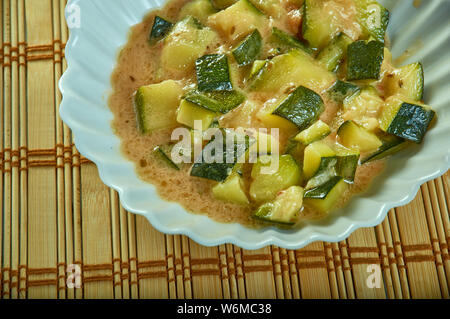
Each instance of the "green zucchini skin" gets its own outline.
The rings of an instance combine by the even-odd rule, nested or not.
[[[380,76],[381,67],[384,57],[384,43],[377,41],[373,41],[367,42],[362,40],[351,43],[348,47],[347,52],[347,59],[348,63],[347,68],[347,80],[378,80]]]
[[[235,59],[239,66],[243,66],[248,65],[252,63],[257,60],[261,52],[262,44],[262,38],[260,33],[256,28],[252,33],[237,46],[232,52]]]
[[[346,55],[348,45],[353,41],[343,33],[340,33],[320,52],[316,58],[321,65],[325,67],[328,71],[332,72],[336,72]]]
[[[361,91],[360,90],[359,86],[355,85],[355,84],[339,80],[337,80],[335,84],[328,90],[328,94],[334,101],[338,103],[342,103],[345,98],[350,96],[359,91]]]
[[[229,91],[224,91],[202,92],[198,90],[193,90],[186,95],[184,99],[188,101],[211,111],[218,113],[226,114],[238,106],[245,101],[245,95],[240,92],[235,90]]]
[[[276,27],[273,27],[272,32],[270,39],[271,43],[276,46],[277,51],[280,53],[286,53],[292,49],[300,49],[310,54],[312,53],[312,50],[299,40],[286,32]]]
[[[296,125],[300,130],[304,130],[317,120],[324,110],[324,103],[320,95],[305,87],[300,86],[281,103],[273,113],[290,121]]]
[[[174,24],[164,19],[159,16],[156,16],[150,33],[149,40],[150,44],[154,44],[165,37],[171,30],[174,25]]]
[[[174,169],[179,171],[180,170],[180,166],[173,161],[171,157],[171,152],[172,148],[171,147],[166,145],[166,146],[161,145],[154,148],[153,153],[154,154],[170,167]]]
[[[427,131],[429,126],[435,115],[434,111],[430,109],[426,109],[422,106],[411,104],[404,102],[400,107],[397,113],[388,128],[386,132],[413,142],[420,144],[422,141]]]
[[[363,164],[377,160],[385,158],[397,152],[406,147],[409,144],[402,138],[390,135],[382,140],[382,145],[379,149],[365,157],[365,158],[361,160],[361,164]]]
[[[211,151],[207,146],[215,142],[212,140],[203,150],[200,159],[196,159],[196,163],[192,167],[190,173],[191,176],[199,177],[223,183],[232,172],[239,159],[246,153],[250,146],[254,144],[255,140],[245,135],[243,144],[239,144],[236,138],[237,134],[225,129],[221,129],[223,139],[222,143],[223,147],[223,157],[220,162],[207,163],[205,159],[205,155],[209,155]],[[228,134],[233,134],[234,142],[233,153],[228,155],[232,155],[232,161],[227,162],[227,146],[226,143]]]
[[[376,1],[374,0],[353,0],[356,6],[357,12],[357,19],[363,30],[363,35],[368,38],[371,37],[383,43],[384,43],[385,39],[385,34],[389,23],[390,15],[389,11]],[[373,15],[376,14],[374,6],[378,9],[379,16],[374,17]],[[369,8],[370,5],[373,8]],[[380,22],[378,24],[374,22]]]
[[[228,59],[226,55],[222,54],[209,54],[211,55],[206,55],[196,60],[196,70],[198,86],[199,90],[204,92],[219,91],[231,91],[233,88],[230,78]]]
[[[338,163],[338,159],[335,155],[330,157],[322,157],[321,160],[320,165],[318,169],[316,174],[308,181],[306,188],[307,190],[315,188],[327,182],[331,179],[338,175],[336,169]]]
[[[339,176],[334,176],[336,177],[333,177],[323,184],[314,188],[305,191],[304,198],[315,199],[325,199],[330,191],[341,181],[343,180],[343,178]]]
[[[356,171],[356,170],[358,166],[360,155],[358,154],[353,154],[349,155],[337,156],[337,160],[336,169],[337,175],[343,177],[345,182],[350,183],[354,182]]]

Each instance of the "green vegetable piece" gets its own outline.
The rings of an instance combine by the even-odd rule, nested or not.
[[[361,164],[363,164],[377,160],[385,158],[396,153],[406,147],[409,144],[404,139],[394,136],[390,135],[381,139],[383,143],[381,147],[374,152],[368,155],[368,156],[361,160]]]
[[[378,41],[384,43],[385,38],[385,34],[388,26],[389,20],[389,11],[380,4],[375,0],[353,0],[356,6],[357,12],[357,20],[361,26],[363,30],[363,35],[366,39],[372,37]]]
[[[308,182],[306,188],[308,190],[316,187],[325,183],[334,177],[338,175],[336,169],[338,163],[338,159],[335,155],[330,157],[322,157],[320,163],[319,167],[316,173]]]
[[[233,88],[230,78],[228,59],[226,55],[222,54],[212,54],[210,55],[206,55],[196,60],[196,72],[197,76],[198,88],[201,91],[207,92],[216,91],[231,91]]]
[[[245,95],[240,92],[235,90],[229,91],[202,92],[198,90],[194,90],[185,95],[185,100],[202,107],[211,111],[220,113],[225,114],[229,112],[238,106],[245,101]]]
[[[305,87],[300,86],[281,103],[273,113],[290,121],[296,125],[301,130],[305,129],[318,119],[320,115],[324,110],[324,104],[322,98],[315,92]]]
[[[313,208],[319,212],[319,213],[326,214],[338,204],[342,197],[348,186],[342,177],[337,176],[332,178],[327,182],[315,188],[306,191],[304,197],[304,201],[305,205]]]
[[[274,27],[272,30],[272,34],[270,40],[277,48],[280,53],[286,53],[292,49],[300,49],[308,53],[313,51],[305,45],[305,44],[301,42],[296,38],[292,36],[286,32],[278,28]]]
[[[158,16],[156,16],[154,20],[154,23],[152,27],[149,39],[150,43],[150,44],[154,44],[158,41],[164,38],[170,31],[174,25],[174,24]]]
[[[342,62],[346,55],[348,45],[353,41],[343,33],[340,33],[337,37],[332,40],[319,54],[316,59],[317,59],[320,65],[321,65],[329,71],[336,72],[339,66]]]
[[[228,176],[232,173],[233,169],[241,158],[245,155],[250,146],[254,144],[255,140],[246,135],[244,136],[226,129],[220,129],[223,139],[221,142],[222,150],[221,148],[222,154],[216,155],[218,156],[222,155],[216,162],[215,145],[219,146],[220,142],[216,144],[214,140],[207,144],[203,150],[200,159],[196,159],[196,163],[192,167],[189,175],[216,181],[221,182],[226,180]],[[232,147],[227,147],[227,140],[233,141]]]
[[[159,158],[170,167],[176,170],[180,170],[180,168],[179,164],[177,164],[172,160],[171,153],[173,146],[165,145],[160,145],[162,146],[158,146],[153,150],[153,154]]]
[[[325,123],[320,120],[319,120],[312,125],[308,128],[299,133],[294,139],[300,142],[304,145],[308,145],[312,143],[320,140],[323,139],[328,136],[331,132],[331,130],[329,126]]]
[[[380,76],[381,67],[384,57],[384,43],[377,41],[366,42],[361,40],[352,43],[348,46],[347,55],[348,64],[347,67],[347,80],[378,80]]]
[[[298,220],[299,214],[302,207],[304,189],[299,186],[291,186],[279,194],[274,201],[266,203],[261,206],[253,213],[252,217],[258,220],[271,223],[283,225],[294,225]]]
[[[345,98],[350,96],[359,91],[360,91],[360,89],[357,85],[347,82],[339,80],[336,81],[336,82],[328,91],[329,96],[336,102],[338,103],[342,103]]]
[[[346,182],[351,183],[354,181],[356,170],[357,169],[360,156],[359,154],[350,154],[348,155],[341,155],[337,157],[336,170],[337,175],[343,177]]]
[[[383,131],[416,143],[421,143],[427,131],[429,126],[435,115],[435,112],[429,107],[425,105],[414,104],[409,102],[404,102],[395,98],[389,102],[386,102],[381,118],[381,124]]]
[[[258,30],[254,30],[251,34],[238,45],[232,52],[233,55],[237,63],[241,66],[248,65],[252,63],[259,57],[261,51],[262,45],[262,39],[261,35]]]
[[[238,0],[211,0],[212,5],[217,9],[221,10],[226,8],[234,4]]]

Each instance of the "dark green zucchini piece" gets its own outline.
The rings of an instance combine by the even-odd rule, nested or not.
[[[290,121],[296,125],[300,130],[304,130],[317,120],[324,110],[324,103],[320,95],[305,87],[300,86],[283,101],[281,103],[273,113]]]
[[[230,74],[228,60],[227,56],[223,54],[213,54],[209,55],[206,55],[196,60],[196,72],[197,76],[198,88],[201,91],[207,92],[216,91],[231,91],[233,88],[230,78]]]
[[[429,126],[435,115],[435,113],[429,106],[418,103],[406,101],[406,102],[396,97],[391,97],[386,101],[381,117],[381,127],[385,132],[416,143],[421,143],[427,131]]]
[[[301,210],[303,201],[303,188],[299,186],[293,186],[279,193],[274,201],[266,203],[261,206],[253,213],[252,217],[260,221],[283,225],[294,225],[298,220],[299,214]]]
[[[336,72],[339,66],[345,58],[347,51],[347,46],[353,41],[343,33],[339,33],[318,55],[316,59],[317,59],[320,65],[321,65],[329,71]]]
[[[384,57],[384,43],[377,41],[373,41],[367,42],[362,40],[351,43],[348,47],[347,54],[347,80],[378,80],[380,76],[381,67]]]
[[[200,157],[196,159],[194,164],[191,169],[190,175],[193,176],[221,182],[225,181],[232,172],[238,162],[246,153],[250,146],[254,144],[255,140],[246,135],[244,136],[226,129],[219,129],[222,133],[222,141],[215,141],[214,139],[205,146]],[[216,155],[215,150],[221,146],[221,154]],[[233,145],[227,147],[227,141],[233,141]],[[221,157],[216,162],[213,157],[215,156]]]
[[[335,156],[328,157],[322,157],[319,167],[316,173],[308,182],[306,188],[307,190],[315,188],[325,183],[334,177],[338,175],[337,170],[338,158]]]
[[[151,30],[149,38],[150,44],[154,44],[158,41],[164,38],[170,31],[174,25],[174,24],[164,19],[159,16],[155,16],[154,23]]]
[[[245,95],[240,92],[235,90],[229,91],[202,92],[198,90],[193,90],[186,95],[184,99],[192,103],[214,112],[219,113],[225,114],[229,112],[238,106],[245,101]]]
[[[254,62],[259,56],[261,52],[262,44],[262,38],[260,32],[256,29],[246,38],[234,49],[233,49],[232,53],[237,63],[241,66],[248,65]]]
[[[263,70],[268,63],[268,60],[257,60],[255,61],[254,61],[251,69],[248,78],[250,82],[255,78],[259,76],[263,71]]]
[[[171,154],[171,153],[173,146],[165,145],[161,145],[154,148],[153,153],[156,156],[163,162],[173,169],[180,170],[180,165],[175,163],[172,159]]]
[[[368,38],[372,37],[378,41],[384,43],[385,38],[385,34],[388,26],[389,20],[389,11],[380,4],[375,0],[353,0],[356,6],[357,12],[357,19],[362,28],[364,38],[368,39]]]
[[[361,164],[364,164],[373,161],[385,158],[399,151],[407,146],[409,144],[404,139],[391,135],[381,139],[383,144],[380,148],[363,159],[361,160]]]
[[[336,176],[325,183],[315,188],[305,191],[304,198],[304,202],[306,206],[311,207],[315,209],[319,212],[323,214],[327,213],[337,205],[340,201],[343,195],[347,188],[347,184],[342,177]]]
[[[334,101],[338,103],[342,103],[345,98],[350,96],[359,91],[360,89],[358,86],[352,83],[347,82],[339,80],[337,80],[335,84],[328,90],[328,94]]]
[[[351,183],[354,181],[355,175],[359,160],[360,156],[359,154],[350,154],[346,155],[339,155],[337,156],[337,160],[336,169],[337,175],[343,177],[346,182]]]
[[[277,50],[278,54],[285,53],[293,49],[300,49],[308,53],[313,51],[303,43],[293,36],[282,30],[275,27],[272,29],[272,33],[270,39],[271,44],[275,46]]]

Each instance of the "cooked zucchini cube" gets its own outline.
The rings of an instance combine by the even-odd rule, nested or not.
[[[237,63],[241,66],[248,65],[254,62],[259,56],[261,52],[262,44],[262,39],[261,35],[258,30],[254,30],[251,34],[240,43],[236,48],[231,51]]]
[[[191,169],[190,175],[193,176],[221,182],[225,181],[232,172],[237,163],[242,160],[250,147],[256,141],[246,136],[242,135],[226,129],[219,129],[222,133],[222,139],[221,144],[217,143],[213,140],[205,146],[199,159],[196,159],[194,164]],[[233,145],[227,145],[227,141],[232,141]],[[216,154],[215,151],[220,151],[222,154]],[[215,148],[220,146],[223,148],[219,150]],[[216,156],[221,157],[216,161]]]
[[[182,88],[176,81],[168,80],[158,84],[154,84],[140,87],[137,91],[134,98],[135,108],[138,128],[141,134],[148,134],[155,130],[168,128],[176,126],[176,110],[179,104],[182,93]]]
[[[384,43],[385,38],[385,34],[388,26],[389,20],[389,11],[380,4],[375,0],[353,0],[356,6],[357,14],[357,19],[363,30],[363,36],[367,39],[372,37],[378,41]]]
[[[389,135],[382,139],[382,146],[372,153],[368,155],[363,159],[361,160],[361,164],[365,164],[365,163],[377,160],[382,159],[391,155],[392,155],[406,147],[409,144],[404,139],[391,135]]]
[[[257,112],[256,116],[260,121],[264,123],[264,125],[270,128],[278,128],[284,132],[288,135],[292,135],[299,131],[296,125],[290,121],[282,117],[273,114],[279,104],[270,102],[268,102]]]
[[[197,59],[196,64],[196,69],[198,88],[201,91],[207,92],[216,91],[231,91],[233,88],[230,78],[230,74],[228,60],[227,56],[223,54],[209,54]]]
[[[357,150],[361,152],[369,152],[378,149],[382,144],[379,138],[374,134],[368,131],[354,122],[352,121],[346,121],[339,128],[337,133],[341,144],[346,147],[350,149]]]
[[[255,77],[259,75],[268,62],[268,60],[256,60],[255,62],[254,60],[252,67],[250,71],[249,78],[248,76],[249,81],[252,81]]]
[[[381,127],[385,132],[416,143],[421,143],[427,131],[429,126],[435,115],[435,113],[429,106],[398,96],[393,96],[386,100],[380,119]]]
[[[354,181],[356,172],[358,165],[360,154],[358,153],[354,154],[338,155],[337,158],[336,171],[337,175],[343,177],[344,179],[347,183],[351,183]]]
[[[347,53],[347,48],[350,43],[352,43],[351,39],[343,33],[338,34],[325,48],[321,50],[316,59],[317,59],[320,65],[326,69],[331,72],[336,72],[338,68],[345,58]]]
[[[342,177],[337,176],[332,178],[327,182],[315,188],[305,191],[304,198],[304,204],[316,210],[322,214],[326,214],[338,204],[341,200],[348,186]]]
[[[175,25],[165,39],[161,53],[161,60],[162,68],[172,74],[178,76],[182,76],[190,73],[194,67],[196,59],[200,57],[206,52],[208,45],[217,40],[217,34],[210,29],[201,25],[195,18],[188,16]]]
[[[271,45],[275,46],[278,52],[282,53],[286,53],[293,49],[300,49],[308,53],[311,53],[311,49],[310,49],[296,38],[292,36],[286,32],[276,27],[274,27],[271,34],[270,41]]]
[[[367,42],[362,40],[351,43],[348,47],[347,52],[347,80],[378,80],[380,76],[381,67],[384,57],[384,43],[377,41],[373,41]]]
[[[225,9],[209,17],[208,23],[217,30],[224,36],[231,40],[237,40],[250,33],[255,29],[257,29],[261,31],[266,29],[269,21],[265,15],[261,12],[248,0],[239,0],[239,1]]]
[[[344,100],[344,99],[350,96],[351,96],[360,90],[360,88],[356,85],[355,84],[339,80],[336,81],[336,82],[328,91],[329,96],[336,102],[341,104]]]
[[[187,16],[191,16],[197,19],[204,24],[206,23],[209,16],[217,12],[214,8],[210,0],[194,0],[185,4],[180,11],[179,18],[183,18]]]
[[[185,125],[191,128],[195,128],[195,121],[201,121],[201,130],[205,130],[209,128],[217,115],[217,113],[211,111],[197,105],[186,100],[182,100],[180,105],[177,111],[177,117],[176,119],[178,123]]]
[[[331,132],[331,130],[329,126],[325,123],[320,120],[318,120],[318,121],[305,130],[304,130],[297,135],[294,139],[300,142],[304,145],[308,145],[312,143],[320,140],[328,136]]]
[[[294,49],[288,53],[277,56],[270,60],[257,76],[255,77],[251,86],[252,90],[266,92],[270,93],[275,92],[281,92],[293,86],[304,86],[310,89],[318,92],[322,92],[332,86],[336,80],[336,75],[320,66],[316,60],[309,54],[301,50]]]
[[[290,121],[296,125],[300,130],[304,130],[317,120],[324,110],[324,103],[320,95],[305,87],[300,86],[283,101],[281,103],[273,113]]]
[[[252,180],[250,187],[250,196],[253,201],[260,203],[270,201],[274,199],[279,191],[286,189],[292,186],[299,185],[301,181],[301,170],[291,155],[284,155],[280,156],[276,155],[267,155],[265,156],[261,156],[253,166],[251,174]]]
[[[245,205],[249,204],[249,201],[245,192],[243,179],[237,173],[233,173],[223,182],[218,184],[211,189],[215,198],[224,201],[238,204]]]
[[[252,217],[258,220],[271,223],[289,225],[294,225],[298,220],[299,214],[302,208],[304,191],[302,187],[298,186],[292,186],[287,189],[279,193],[274,201],[266,203],[261,206],[253,213]]]
[[[322,141],[318,141],[307,146],[304,151],[303,169],[303,173],[306,179],[309,179],[315,175],[318,171],[322,161],[322,158],[333,157],[337,154],[326,144]]]
[[[235,90],[229,91],[200,92],[199,90],[194,90],[185,95],[185,100],[186,100],[199,106],[216,113],[220,113],[225,114],[229,112],[238,106],[245,101],[245,95],[240,92]]]
[[[386,78],[386,85],[387,95],[391,96],[399,94],[404,96],[415,101],[419,101],[423,99],[424,81],[424,75],[423,68],[421,63],[417,62],[418,63],[413,63],[397,69]]]
[[[171,152],[172,150],[172,146],[166,145],[160,145],[162,146],[158,146],[153,150],[153,154],[159,158],[161,160],[167,165],[172,168],[176,170],[180,170],[180,165],[176,163],[172,160]]]
[[[149,38],[150,44],[154,44],[158,41],[164,38],[170,31],[174,25],[174,24],[164,19],[159,16],[155,16],[154,23],[151,30]]]
[[[335,155],[330,157],[321,157],[319,167],[317,171],[313,177],[309,180],[306,186],[307,190],[314,188],[325,183],[335,176],[338,176],[337,171],[338,158]]]

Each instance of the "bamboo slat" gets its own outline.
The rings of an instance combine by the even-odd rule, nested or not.
[[[0,7],[0,118],[0,168],[0,206],[2,210],[0,221],[0,298],[265,298],[450,298],[450,260],[449,256],[450,226],[448,207],[450,202],[450,172],[423,185],[412,203],[392,210],[380,226],[355,231],[346,241],[338,243],[314,243],[300,250],[288,250],[273,246],[253,251],[247,251],[230,244],[206,248],[181,235],[164,235],[155,230],[144,218],[130,214],[120,205],[118,194],[101,183],[95,166],[78,153],[70,130],[59,118],[58,110],[61,98],[57,82],[68,65],[63,54],[69,35],[64,18],[65,0],[0,0]],[[66,284],[73,266],[81,270],[82,288],[71,289]],[[372,288],[367,282],[374,269],[378,269],[381,276],[380,288]]]

